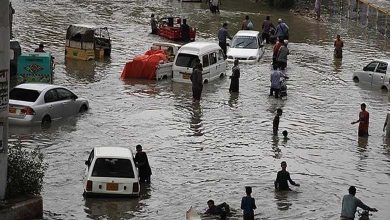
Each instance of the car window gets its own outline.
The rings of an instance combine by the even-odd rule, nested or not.
[[[188,67],[192,68],[194,67],[196,58],[198,58],[198,56],[190,54],[189,54],[179,53],[176,60],[176,66],[184,67]]]
[[[89,156],[87,161],[88,163],[88,168],[90,166],[94,157],[94,150],[92,150]]]
[[[106,158],[98,158],[95,163],[93,168],[92,175],[92,176],[97,177],[109,177],[128,178],[134,178],[134,170],[133,172],[131,161],[128,159]]]
[[[376,72],[382,73],[386,73],[388,64],[386,63],[381,63],[383,62],[379,63],[378,68],[377,66]]]
[[[35,90],[25,89],[19,88],[15,88],[10,91],[9,99],[14,100],[24,101],[29,102],[35,102],[38,98],[40,94],[41,93]]]
[[[217,63],[217,54],[218,53],[214,52],[210,54],[209,53],[209,57],[210,65],[212,65],[216,63]]]
[[[378,62],[372,62],[368,64],[364,69],[364,71],[375,71],[375,69],[378,64]]]
[[[73,93],[68,90],[67,90],[63,88],[59,88],[57,89],[56,89],[59,101],[60,100],[65,100],[72,99],[73,95]]]
[[[55,89],[52,89],[48,91],[45,94],[44,99],[45,103],[47,103],[54,102],[59,100],[57,95],[57,91],[56,93]]]
[[[218,54],[218,58],[219,62],[220,60],[224,60],[224,54],[222,50],[219,50]]]
[[[203,67],[208,67],[209,65],[209,60],[208,55],[203,55],[202,59]]]
[[[250,49],[257,49],[258,47],[258,41],[256,37],[246,36],[237,36],[236,38],[235,36],[232,42],[232,48]]]

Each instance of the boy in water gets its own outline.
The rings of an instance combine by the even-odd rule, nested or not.
[[[256,209],[255,199],[251,197],[252,189],[251,187],[247,186],[246,189],[246,196],[242,198],[241,204],[241,208],[243,211],[243,219],[246,220],[254,220],[254,209]]]
[[[288,171],[286,171],[287,165],[287,164],[284,160],[281,164],[282,170],[277,173],[277,177],[274,183],[275,187],[276,190],[283,191],[291,191],[290,187],[289,189],[288,180],[292,185],[296,186],[300,186],[300,184],[294,182],[290,177],[290,175]]]
[[[273,134],[276,135],[278,134],[279,125],[280,117],[282,114],[282,110],[283,109],[279,108],[277,109],[277,113],[275,117],[274,116],[273,125]]]

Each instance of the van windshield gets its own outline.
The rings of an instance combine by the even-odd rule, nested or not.
[[[128,159],[106,158],[98,158],[96,161],[92,172],[92,176],[97,177],[108,177],[127,178],[134,178],[134,170],[133,172],[131,161]]]
[[[232,48],[253,49],[257,49],[258,47],[257,39],[256,37],[246,36],[237,36],[236,38],[235,36],[232,42]]]
[[[15,88],[10,91],[9,99],[12,100],[14,100],[30,102],[35,102],[39,96],[40,94],[38,91],[34,90],[18,88]]]
[[[185,67],[193,68],[195,63],[195,59],[199,57],[198,56],[190,54],[181,53],[179,54],[178,55],[176,61],[176,66]]]

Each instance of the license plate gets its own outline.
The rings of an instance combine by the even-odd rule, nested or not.
[[[16,108],[9,108],[9,113],[11,113],[15,114],[16,112]]]
[[[109,191],[118,191],[118,183],[107,183],[106,186],[106,190]]]
[[[183,73],[183,77],[182,75],[183,79],[190,79],[190,74],[187,73]]]

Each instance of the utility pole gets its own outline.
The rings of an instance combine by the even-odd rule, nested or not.
[[[10,55],[10,37],[9,14],[9,0],[0,0],[0,200],[4,200],[7,181],[8,153],[8,110],[9,88],[9,81],[10,73],[9,75]]]

